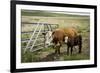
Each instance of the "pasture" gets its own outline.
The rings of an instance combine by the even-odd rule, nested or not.
[[[50,46],[46,48],[40,49],[36,51],[32,52],[28,51],[30,50],[28,48],[25,54],[24,52],[24,48],[22,47],[21,48],[21,61],[22,63],[35,62],[40,62],[55,61],[67,61],[82,60],[89,60],[90,58],[90,17],[88,16],[76,15],[66,14],[54,13],[46,11],[31,11],[29,12],[26,10],[27,11],[23,10],[21,12],[21,22],[31,22],[29,23],[36,22],[46,23],[53,24],[58,24],[59,26],[59,28],[69,27],[73,27],[77,29],[79,33],[80,34],[81,34],[83,38],[82,43],[83,43],[82,46],[82,53],[80,54],[78,54],[78,47],[76,47],[75,46],[74,51],[72,55],[67,55],[67,46],[68,45],[64,44],[63,45],[60,50],[61,50],[61,54],[60,55],[54,54],[54,50],[55,51],[52,47],[53,46]],[[35,25],[31,25],[27,24],[27,25],[22,24],[21,27],[21,32],[25,32],[32,31],[35,29]],[[21,34],[21,39],[25,39],[30,38],[32,34],[30,33],[26,34]],[[21,43],[21,46],[26,46],[27,45],[26,41],[25,43]],[[42,42],[44,42],[44,40],[42,39],[38,41],[37,42],[37,43]],[[42,33],[41,35],[40,33],[39,37],[43,37]]]

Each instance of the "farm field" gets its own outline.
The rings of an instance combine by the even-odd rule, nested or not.
[[[29,23],[45,23],[54,24],[58,24],[59,28],[70,27],[76,28],[78,30],[79,34],[81,34],[83,39],[82,42],[83,43],[82,46],[82,53],[80,54],[78,54],[78,47],[73,48],[74,51],[72,55],[67,55],[67,46],[68,45],[64,44],[63,45],[60,50],[61,50],[61,54],[59,55],[58,55],[54,53],[56,51],[51,47],[53,46],[46,47],[48,48],[43,48],[36,51],[32,52],[29,51],[30,47],[29,50],[28,48],[25,54],[24,51],[25,47],[22,47],[27,45],[27,42],[22,43],[21,41],[21,61],[22,63],[37,62],[41,62],[56,61],[67,61],[82,60],[89,60],[90,58],[90,17],[88,16],[78,15],[64,14],[60,13],[56,13],[45,11],[34,11],[22,10],[21,13],[21,20],[22,26],[21,24],[22,29],[21,27],[21,32],[25,32],[33,31],[35,29],[36,25],[32,25],[28,24]],[[28,39],[32,36],[32,33],[25,34],[23,33],[21,35],[21,40],[29,38]],[[38,40],[36,44],[42,42],[46,41],[43,39],[40,40]],[[38,38],[40,37],[44,37],[41,33]],[[27,24],[23,24],[25,22],[29,22]],[[44,45],[39,46],[41,47],[41,46],[43,47]],[[44,29],[44,27],[41,28]]]

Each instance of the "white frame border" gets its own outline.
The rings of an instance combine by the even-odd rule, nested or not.
[[[31,68],[35,68],[46,67],[65,66],[81,65],[85,65],[94,64],[94,9],[79,8],[75,8],[65,7],[59,7],[47,6],[43,6],[29,5],[18,5],[17,3],[16,8],[16,69]],[[90,13],[90,60],[76,61],[63,61],[57,62],[59,61],[55,62],[57,61],[53,62],[41,62],[35,63],[37,62],[31,63],[21,63],[21,42],[20,44],[21,40],[21,36],[20,38],[21,32],[21,9],[25,9],[29,10],[27,9],[32,10],[47,10],[51,11],[49,10],[53,11],[51,10],[58,11],[67,11],[65,12],[69,11],[74,12],[79,12],[77,11],[82,12],[86,12]]]

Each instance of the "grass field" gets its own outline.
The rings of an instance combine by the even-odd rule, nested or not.
[[[79,33],[80,34],[81,34],[83,38],[82,43],[83,43],[82,46],[82,53],[80,54],[76,53],[78,52],[77,46],[74,50],[73,55],[69,55],[69,57],[66,52],[67,52],[67,46],[65,44],[61,47],[60,51],[61,49],[61,54],[59,55],[54,54],[54,50],[55,51],[52,47],[45,48],[34,52],[30,52],[28,49],[27,51],[24,55],[23,50],[22,48],[21,51],[21,61],[22,63],[31,62],[42,62],[47,61],[45,62],[50,61],[67,61],[71,60],[69,61],[76,60],[86,60],[90,59],[90,17],[88,16],[76,15],[64,14],[58,13],[54,13],[46,11],[28,11],[22,10],[21,14],[22,14],[21,20],[23,20],[20,22],[40,22],[54,24],[58,24],[59,26],[59,28],[68,27],[73,27],[77,29]],[[22,32],[26,31],[30,31],[34,30],[34,28],[35,26],[27,24],[28,25],[23,25],[22,23],[22,30],[21,30]],[[21,35],[22,37],[21,36],[22,39],[29,38],[30,38],[31,34],[23,34]],[[28,43],[24,43],[24,45],[22,42],[22,46],[24,46]],[[44,41],[45,40],[42,40],[38,42]]]

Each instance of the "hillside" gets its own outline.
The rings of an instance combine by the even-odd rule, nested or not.
[[[46,17],[89,17],[87,16],[81,16],[83,15],[79,16],[81,15],[68,14],[66,12],[64,13],[65,12],[59,13],[61,12],[58,13],[54,11],[46,11],[34,10],[22,10],[21,14],[22,12],[22,16],[33,16]],[[66,13],[66,14],[65,15],[65,13]]]

